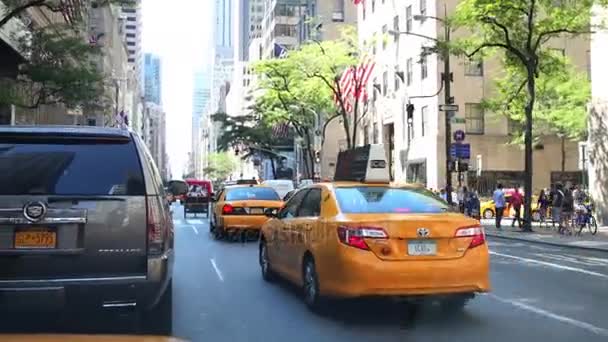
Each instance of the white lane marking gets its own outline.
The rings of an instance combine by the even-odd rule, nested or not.
[[[598,335],[604,336],[608,336],[608,329],[601,328],[586,322],[576,320],[572,318],[564,316],[530,305],[524,303],[520,301],[502,298],[493,294],[486,294],[490,297],[500,302],[511,305],[523,310],[527,311],[552,319],[589,331]]]
[[[202,224],[203,222],[202,220],[198,219],[190,219],[186,221],[190,224]]]
[[[223,276],[214,259],[212,258],[211,257],[210,261],[219,279],[219,280],[223,282],[224,280]]]
[[[198,229],[194,226],[190,225],[190,226],[193,230],[195,233],[196,234],[198,235],[199,234]]]
[[[173,221],[174,225],[179,225],[183,224],[183,220],[178,219],[174,219]]]
[[[600,273],[579,268],[562,265],[552,263],[543,261],[526,258],[490,251],[490,254],[502,257],[507,258],[518,260],[524,262],[546,266],[551,267],[558,269],[570,271],[594,276],[606,279],[608,279],[608,275]]]

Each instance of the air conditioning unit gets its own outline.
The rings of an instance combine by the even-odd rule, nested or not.
[[[340,11],[334,11],[332,15],[332,21],[337,22],[344,22],[344,12]]]

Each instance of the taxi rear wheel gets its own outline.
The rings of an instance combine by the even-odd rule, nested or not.
[[[314,259],[310,256],[306,256],[304,262],[302,279],[303,277],[303,284],[304,300],[308,308],[316,312],[320,311],[323,306],[323,298],[320,296],[318,275],[317,274]]]
[[[494,212],[490,209],[486,209],[483,213],[484,218],[487,219],[492,219],[494,216]]]
[[[441,310],[446,313],[454,313],[462,311],[468,302],[472,297],[470,296],[460,295],[458,296],[454,296],[443,299],[440,303]]]
[[[277,275],[272,271],[270,263],[268,256],[268,253],[266,241],[262,240],[260,244],[259,251],[259,261],[261,270],[262,278],[266,281],[271,282],[275,280]]]

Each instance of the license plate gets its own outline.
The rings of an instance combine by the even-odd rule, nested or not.
[[[51,249],[56,248],[57,241],[56,236],[56,232],[49,229],[43,228],[20,230],[15,231],[14,242],[14,248],[19,249]]]
[[[437,249],[435,241],[429,240],[420,241],[420,240],[414,241],[408,241],[408,255],[417,256],[423,256],[436,255]]]
[[[262,208],[251,208],[250,210],[250,214],[255,215],[263,215],[264,213],[264,209]]]

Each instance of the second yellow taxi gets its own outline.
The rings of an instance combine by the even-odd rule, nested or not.
[[[368,296],[425,297],[436,299],[445,309],[460,309],[476,294],[490,291],[489,254],[484,231],[479,222],[454,211],[444,202],[415,187],[391,185],[382,169],[387,167],[381,158],[374,159],[374,153],[384,155],[382,150],[367,147],[361,151],[352,151],[352,155],[340,155],[335,179],[344,181],[311,185],[296,192],[262,229],[259,248],[259,261],[263,278],[267,280],[280,276],[302,287],[305,302],[311,309],[318,309],[327,297],[351,298]],[[358,173],[357,168],[365,169]]]

